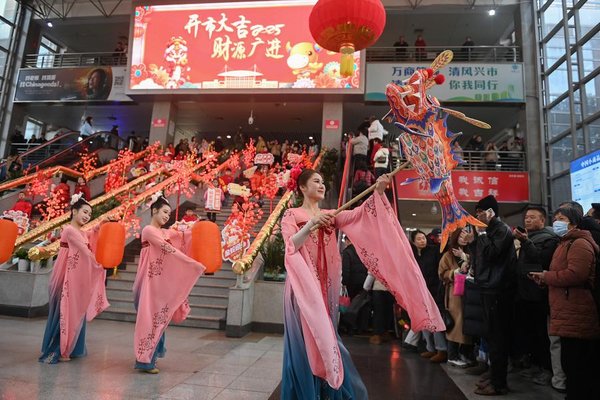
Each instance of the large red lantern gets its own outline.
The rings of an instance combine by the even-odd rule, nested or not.
[[[222,259],[221,236],[218,225],[210,221],[198,221],[192,228],[191,257],[205,266],[206,268],[205,274],[209,275],[213,274],[221,268],[223,260]]]
[[[0,219],[0,264],[2,264],[9,260],[12,256],[14,250],[15,244],[18,234],[18,226],[12,221],[4,219]]]
[[[121,223],[115,222],[107,222],[100,227],[96,249],[96,261],[106,269],[112,269],[117,267],[122,261],[124,252],[126,232],[124,227]]]
[[[386,20],[385,10],[380,0],[319,0],[314,6],[309,18],[309,25],[312,36],[320,46],[330,51],[338,52],[342,54],[340,71],[341,75],[347,77],[353,74],[354,64],[353,53],[373,45],[381,35],[385,26]]]

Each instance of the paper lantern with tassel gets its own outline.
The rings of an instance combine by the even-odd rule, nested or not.
[[[386,21],[385,10],[380,0],[319,0],[313,8],[309,18],[309,26],[311,33],[317,44],[330,51],[338,52],[342,54],[340,65],[340,74],[345,77],[351,76],[354,71],[354,52],[364,49],[374,44],[381,35],[384,29]]]
[[[97,244],[96,253],[96,261],[106,269],[116,269],[122,261],[124,252],[126,232],[124,227],[121,223],[115,222],[107,222],[100,227]]]
[[[14,249],[16,240],[18,236],[18,226],[12,221],[4,219],[0,219],[0,264],[7,262],[12,256]]]
[[[221,234],[218,225],[210,221],[198,221],[192,228],[192,234],[191,257],[205,266],[206,268],[205,274],[212,275],[222,267],[222,261]]]

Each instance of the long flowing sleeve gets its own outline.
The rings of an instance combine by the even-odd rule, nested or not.
[[[392,293],[400,306],[407,310],[410,317],[413,330],[444,331],[445,327],[437,306],[428,289],[415,259],[409,242],[393,212],[386,196],[376,192],[358,208],[340,213],[336,218],[336,226],[347,234],[354,244],[358,254],[370,273]]]
[[[282,233],[285,243],[285,262],[287,273],[287,279],[290,284],[301,315],[302,332],[309,362],[313,374],[325,380],[333,388],[337,389],[342,385],[344,377],[340,350],[338,344],[336,332],[328,313],[319,282],[316,276],[306,248],[302,246],[296,247],[291,239],[299,230],[292,211],[288,210],[282,219],[281,225]]]

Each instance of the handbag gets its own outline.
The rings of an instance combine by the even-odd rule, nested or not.
[[[458,296],[463,296],[464,294],[465,286],[466,274],[458,273],[454,275],[453,295]]]
[[[444,323],[446,327],[446,331],[452,330],[454,326],[455,322],[452,316],[449,311],[450,310],[444,309],[441,311],[441,315]]]
[[[339,299],[339,311],[342,313],[348,312],[347,311],[351,304],[351,300],[349,296],[348,297],[348,292],[346,287],[344,284],[341,289],[341,291]]]

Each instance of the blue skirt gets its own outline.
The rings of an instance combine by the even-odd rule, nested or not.
[[[38,361],[49,364],[56,364],[61,356],[60,351],[60,295],[50,297],[49,308],[49,313],[41,349],[42,354]],[[82,326],[74,348],[70,355],[71,358],[82,357],[87,354],[85,343],[86,321],[84,316]]]
[[[164,358],[166,353],[165,338],[165,332],[163,332],[157,344],[157,346],[153,355],[150,363],[143,363],[136,361],[134,367],[135,369],[144,370],[151,370],[156,368],[156,364],[157,358]],[[134,293],[134,305],[137,312],[139,302],[139,298],[138,293]]]
[[[286,293],[284,303],[284,317],[285,321],[283,367],[281,389],[281,400],[367,400],[368,396],[366,388],[352,361],[349,353],[342,343],[341,338],[337,335],[338,345],[340,350],[344,372],[344,379],[341,387],[337,390],[331,387],[325,380],[312,374],[303,337],[297,303],[293,300],[293,296]]]

